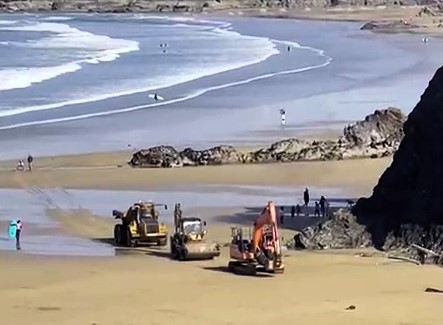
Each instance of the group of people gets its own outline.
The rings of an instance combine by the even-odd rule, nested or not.
[[[25,169],[25,161],[20,159],[17,164],[16,170],[19,171],[24,171]],[[27,169],[28,171],[32,171],[33,158],[32,155],[28,155],[27,160]]]
[[[314,217],[324,217],[328,216],[329,210],[329,203],[327,199],[322,195],[319,201],[315,201],[314,210]],[[302,209],[309,209],[310,197],[309,190],[306,188],[303,193],[303,203],[304,201],[303,207],[299,204],[291,206],[290,214],[292,220],[295,216],[299,217],[302,212]],[[285,214],[284,207],[280,207],[279,215],[280,223],[284,225],[284,220]],[[310,214],[306,211],[306,215]]]

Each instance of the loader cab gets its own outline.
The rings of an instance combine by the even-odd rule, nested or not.
[[[198,218],[186,218],[182,219],[182,224],[183,232],[185,235],[198,234],[204,233],[204,231],[203,227],[206,226],[206,222]]]

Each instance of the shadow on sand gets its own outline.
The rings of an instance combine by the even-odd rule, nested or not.
[[[273,277],[273,275],[264,273],[258,273],[254,275],[247,275],[235,274],[232,272],[228,270],[230,269],[226,266],[213,266],[209,267],[201,267],[201,269],[211,271],[222,273],[226,273],[235,275],[240,276],[257,277],[262,278],[266,278]]]
[[[171,254],[170,252],[165,250],[155,249],[151,247],[147,247],[149,248],[145,250],[145,254],[151,256],[158,257],[170,260],[172,260],[171,258]]]
[[[97,242],[111,246],[115,249],[115,255],[120,255],[141,254],[145,254],[147,255],[170,259],[170,252],[165,250],[161,247],[158,247],[152,244],[146,243],[142,243],[135,247],[128,247],[116,245],[113,238],[92,238],[93,241]]]
[[[303,208],[302,213],[298,216],[291,217],[291,206],[284,206],[284,212],[285,216],[282,224],[281,220],[278,220],[278,226],[283,229],[294,230],[300,230],[310,226],[314,226],[319,222],[323,220],[323,218],[314,215],[314,209],[312,206],[307,208]],[[258,218],[259,214],[261,213],[262,207],[245,207],[242,212],[231,215],[226,215],[216,216],[215,219],[216,221],[230,224],[237,224],[241,226],[252,226],[254,221]],[[329,213],[332,213],[339,208],[334,207],[329,209]],[[278,213],[281,206],[277,206]]]

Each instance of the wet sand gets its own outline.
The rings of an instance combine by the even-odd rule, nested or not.
[[[0,188],[25,188],[33,186],[41,188],[61,187],[65,188],[86,189],[148,190],[182,185],[205,184],[279,185],[337,187],[347,188],[353,191],[355,196],[369,194],[380,175],[391,162],[391,158],[337,161],[321,162],[303,162],[279,164],[235,165],[178,168],[174,169],[139,169],[128,167],[127,162],[131,157],[131,152],[102,153],[42,158],[36,158],[34,169],[31,173],[14,171],[15,162],[11,161],[0,163]]]

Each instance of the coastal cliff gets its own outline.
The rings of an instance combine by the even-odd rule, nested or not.
[[[419,245],[440,254],[440,256],[428,256],[432,261],[443,264],[443,109],[443,67],[441,67],[433,77],[418,103],[408,117],[403,128],[404,136],[397,151],[394,155],[392,163],[381,176],[370,198],[360,198],[350,212],[341,210],[330,219],[312,228],[305,229],[299,239],[299,245],[309,248],[323,248],[328,247],[343,248],[369,246],[373,245],[384,250],[396,250],[409,257],[417,259],[419,251],[411,249],[411,245]]]
[[[182,1],[160,0],[111,0],[107,1],[99,0],[81,0],[77,1],[65,0],[2,0],[0,3],[0,10],[9,12],[32,11],[50,11],[111,12],[115,13],[136,12],[194,12],[230,10],[267,9],[274,9],[284,10],[310,8],[319,8],[354,7],[401,6],[411,6],[432,5],[432,2],[420,0],[403,0],[399,1],[395,0],[190,0]]]

